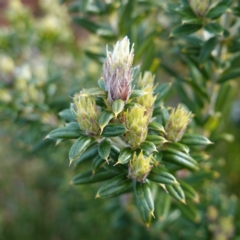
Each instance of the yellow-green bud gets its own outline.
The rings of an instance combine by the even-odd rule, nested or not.
[[[116,100],[121,99],[124,101],[127,101],[132,91],[131,83],[133,76],[133,70],[132,66],[134,54],[133,45],[130,49],[130,41],[126,36],[124,39],[116,43],[114,47],[113,52],[106,50],[107,56],[103,68],[103,75],[106,89],[108,93],[108,101],[111,103]]]
[[[143,76],[143,78],[141,74],[138,80],[138,86],[140,87],[144,87],[148,85],[152,85],[153,87],[154,81],[155,76],[150,73],[152,72],[146,71],[145,71]]]
[[[136,152],[135,152],[133,157],[130,161],[129,163],[128,178],[129,178],[133,179],[139,182],[144,182],[146,178],[150,172],[152,167],[150,164],[150,163],[152,156],[153,155],[151,155],[147,157],[144,156],[142,150],[137,157]]]
[[[80,93],[81,94],[76,94],[74,97],[74,101],[75,109],[72,110],[75,114],[81,130],[85,131],[87,134],[92,135],[96,135],[100,129],[98,123],[99,113],[99,109],[98,109],[94,98],[86,96],[84,96]]]
[[[153,106],[156,99],[156,96],[153,96],[153,87],[152,85],[148,85],[144,87],[141,90],[145,92],[146,92],[146,94],[137,98],[136,101],[139,104],[144,107],[147,111],[147,113],[151,115]]]
[[[193,11],[194,11],[196,15],[200,17],[204,16],[207,12],[210,6],[211,2],[211,0],[189,0],[189,3]]]
[[[169,119],[166,125],[165,130],[167,134],[167,140],[174,142],[178,142],[182,137],[187,127],[191,120],[192,115],[191,112],[189,112],[181,106],[180,105],[176,108],[178,109],[172,109]]]
[[[125,123],[128,130],[126,133],[126,138],[127,142],[131,145],[132,148],[137,148],[141,143],[145,141],[147,135],[148,127],[147,129],[148,123],[148,115],[145,115],[145,113],[146,109],[140,105],[136,104],[132,109],[128,110],[125,114]]]

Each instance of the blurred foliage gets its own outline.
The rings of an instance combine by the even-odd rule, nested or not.
[[[101,239],[115,238],[120,239],[193,239],[240,239],[240,220],[239,201],[234,195],[240,196],[239,189],[239,146],[240,142],[239,113],[239,38],[239,1],[204,1],[207,9],[198,9],[195,1],[164,1],[158,0],[109,1],[99,0],[65,1],[63,6],[54,1],[39,1],[41,12],[40,16],[33,16],[32,12],[18,1],[11,0],[5,14],[9,26],[0,27],[0,69],[1,152],[0,239],[77,239],[92,239],[97,236]],[[50,130],[57,126],[62,126],[63,122],[56,117],[58,112],[68,107],[72,95],[83,87],[91,86],[99,78],[105,55],[105,44],[111,45],[126,35],[135,43],[135,65],[141,64],[141,71],[149,70],[156,75],[156,80],[160,82],[172,81],[175,91],[169,92],[169,104],[174,105],[181,100],[195,115],[195,128],[216,144],[208,149],[206,154],[212,156],[204,162],[204,168],[220,172],[220,177],[216,179],[209,176],[202,176],[204,183],[199,192],[201,201],[197,208],[202,221],[195,223],[189,221],[187,212],[171,209],[164,221],[155,221],[148,231],[141,225],[138,214],[132,205],[131,197],[127,195],[119,199],[115,198],[107,202],[93,199],[97,189],[86,186],[73,187],[68,184],[73,175],[72,169],[67,171],[67,147],[57,146],[52,152],[53,142],[42,140]],[[70,23],[74,23],[75,35]],[[79,34],[80,40],[75,36]]]

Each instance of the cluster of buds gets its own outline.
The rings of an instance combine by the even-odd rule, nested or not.
[[[192,114],[180,106],[172,110],[170,117],[167,109],[163,105],[163,98],[169,91],[171,86],[165,85],[164,93],[154,95],[154,76],[149,72],[145,72],[143,76],[139,77],[136,89],[131,86],[133,78],[133,50],[127,37],[117,43],[112,53],[107,50],[107,57],[103,69],[103,77],[98,80],[99,87],[85,90],[74,96],[74,102],[70,116],[74,113],[73,121],[63,128],[53,130],[47,137],[59,139],[72,137],[76,139],[69,152],[70,163],[86,160],[92,161],[92,170],[79,174],[72,181],[73,185],[108,180],[100,189],[95,197],[102,198],[114,196],[132,189],[135,195],[136,203],[143,220],[148,227],[154,212],[154,201],[148,181],[155,182],[159,185],[174,198],[180,202],[186,204],[184,191],[186,188],[190,197],[195,202],[199,195],[185,182],[179,183],[173,175],[168,170],[168,166],[176,165],[178,169],[193,171],[198,171],[198,162],[190,156],[188,145],[206,145],[212,143],[207,139],[199,135],[184,134],[191,119]]]

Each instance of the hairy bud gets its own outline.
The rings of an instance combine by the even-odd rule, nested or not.
[[[148,117],[145,113],[145,108],[137,104],[133,107],[133,108],[127,111],[125,115],[125,123],[128,130],[125,137],[126,137],[127,142],[131,145],[131,147],[135,149],[136,148],[146,139],[148,128],[147,130],[148,122]]]
[[[114,47],[113,52],[108,51],[108,47],[106,50],[107,56],[103,68],[103,75],[106,89],[108,93],[108,101],[111,103],[118,99],[122,99],[123,101],[127,101],[132,91],[131,83],[133,76],[133,70],[132,66],[134,54],[133,45],[130,49],[130,44],[129,40],[126,36],[124,39],[116,43]]]
[[[80,128],[88,134],[90,135],[94,135],[98,133],[99,129],[98,121],[99,115],[99,111],[98,109],[94,98],[86,96],[83,96],[81,93],[74,96],[74,101],[75,109],[72,109],[76,116],[79,124]]]
[[[154,87],[153,84],[154,80],[154,76],[149,72],[145,72],[143,78],[141,75],[138,82],[138,85],[142,87],[142,91],[146,92],[146,94],[137,98],[136,101],[139,104],[143,106],[146,110],[150,120],[151,117],[152,115],[153,106],[156,99],[156,96],[153,96]]]
[[[190,123],[192,115],[191,112],[189,112],[181,106],[180,105],[176,108],[178,109],[173,109],[171,113],[168,121],[166,125],[165,130],[167,134],[167,140],[174,142],[178,142],[182,138],[187,126]]]
[[[151,170],[152,166],[150,164],[150,160],[151,162],[152,155],[151,155],[147,157],[144,156],[142,150],[137,157],[136,152],[134,154],[133,158],[130,160],[129,165],[128,178],[134,179],[135,180],[139,182],[144,182],[146,178]]]

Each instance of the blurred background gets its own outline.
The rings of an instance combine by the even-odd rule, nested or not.
[[[178,59],[178,46],[169,37],[171,29],[179,20],[178,15],[174,16],[163,7],[164,1],[113,1],[109,0],[89,1],[84,0],[74,1],[40,0],[0,0],[0,240],[13,239],[49,239],[53,240],[94,239],[194,239],[240,239],[240,214],[239,205],[240,189],[240,84],[239,79],[229,83],[232,87],[230,96],[226,101],[220,132],[226,134],[219,138],[214,146],[209,149],[209,166],[215,173],[205,184],[200,191],[201,201],[198,208],[202,220],[193,222],[178,210],[173,209],[164,221],[154,221],[149,230],[145,228],[131,202],[131,195],[105,200],[93,199],[99,186],[72,186],[68,184],[74,175],[85,167],[68,168],[68,151],[70,143],[56,145],[54,141],[44,139],[48,132],[64,123],[57,113],[69,107],[72,95],[82,89],[96,86],[102,70],[106,43],[111,48],[116,41],[127,34],[135,45],[135,66],[141,65],[141,71],[149,70],[155,74],[157,82],[173,82],[177,76],[171,73],[179,71],[183,74],[188,73],[188,67]],[[181,99],[174,89],[169,96],[168,105],[176,105]]]

